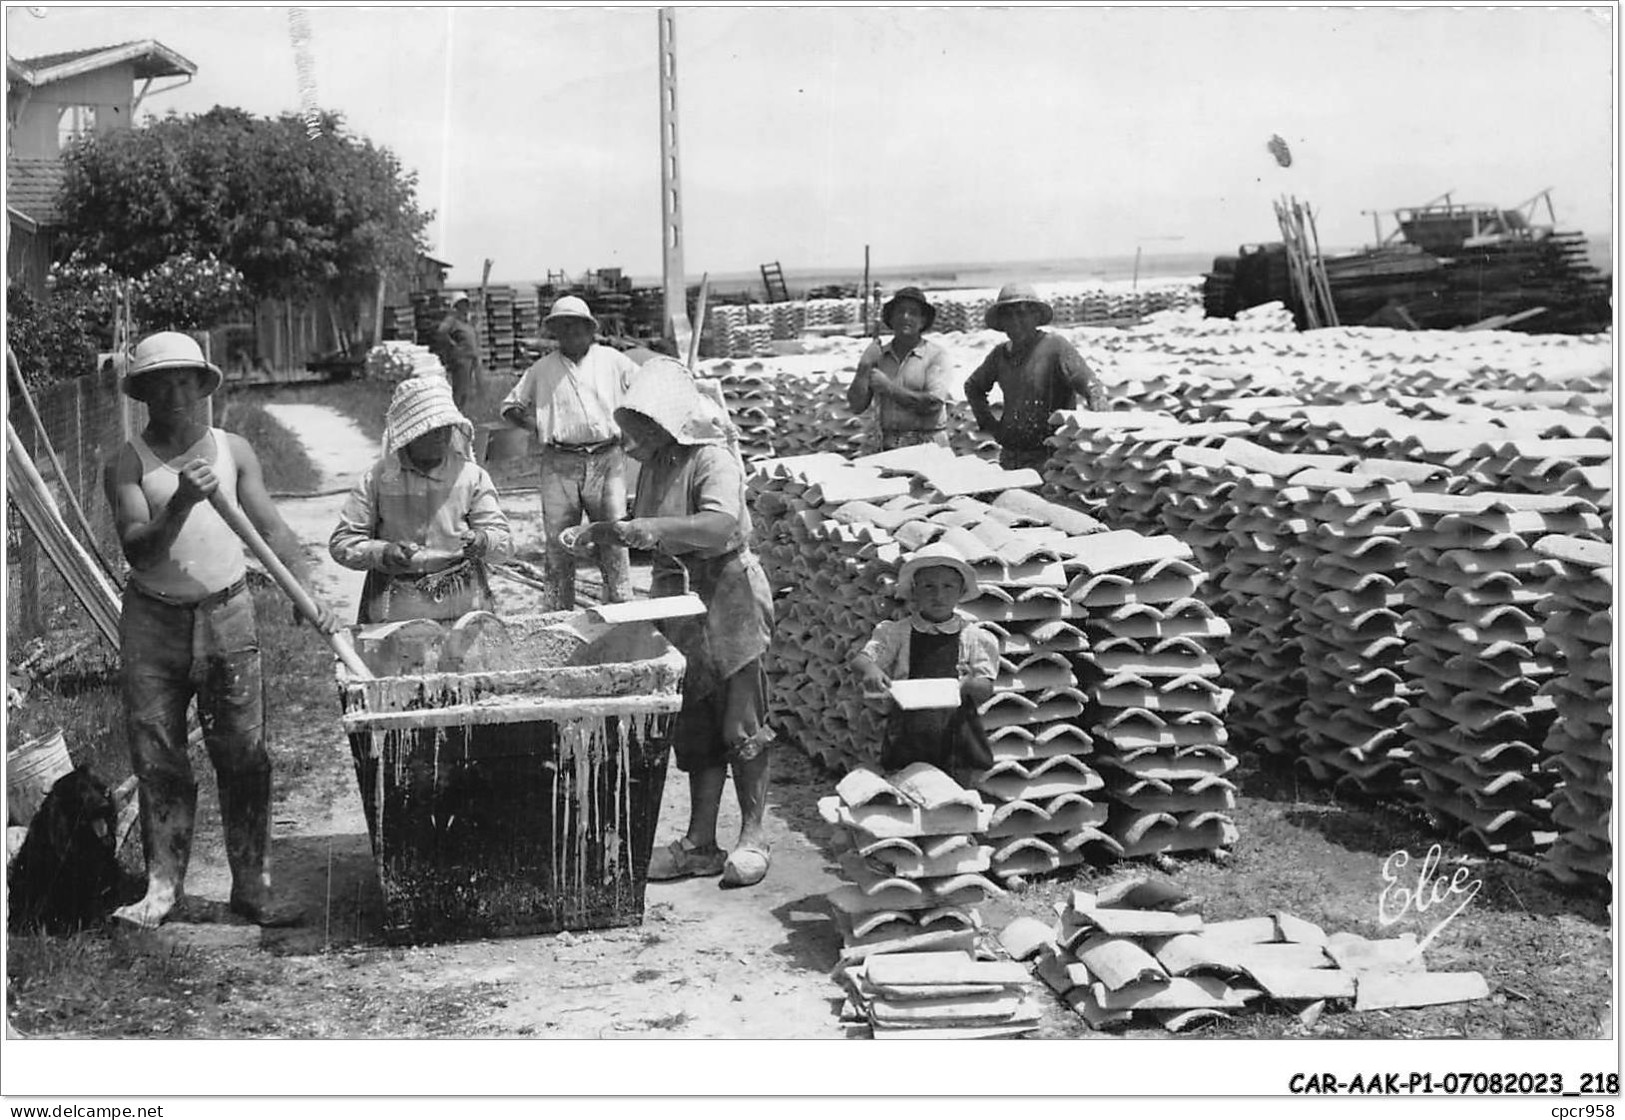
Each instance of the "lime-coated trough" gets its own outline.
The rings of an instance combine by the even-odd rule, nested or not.
[[[666,735],[680,705],[684,659],[649,622],[623,623],[590,642],[561,625],[573,617],[566,612],[505,620],[478,611],[451,625],[422,620],[354,628],[356,648],[376,679],[362,680],[338,666],[341,704],[384,898],[386,940],[422,942],[636,925],[642,921],[646,873],[665,779]]]

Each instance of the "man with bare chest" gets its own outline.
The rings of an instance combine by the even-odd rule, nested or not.
[[[103,482],[130,571],[122,602],[120,644],[126,732],[138,786],[148,885],[144,899],[115,911],[115,919],[142,928],[157,928],[182,898],[195,821],[197,785],[188,755],[186,712],[195,695],[205,745],[216,775],[232,885],[229,903],[232,912],[263,925],[296,924],[300,914],[272,900],[269,854],[271,767],[264,736],[264,699],[253,600],[248,590],[242,543],[209,502],[216,493],[239,508],[307,587],[309,563],[266,491],[257,455],[244,438],[204,424],[201,405],[221,385],[221,373],[185,334],[161,331],[140,341],[119,387],[147,407],[148,423],[106,463]],[[316,598],[319,629],[328,634],[339,625],[330,607]]]

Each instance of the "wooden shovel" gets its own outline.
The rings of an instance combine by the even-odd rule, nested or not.
[[[317,622],[319,613],[312,597],[281,561],[239,507],[227,500],[218,488],[209,495],[210,504],[232,530],[249,548],[291,600],[302,616],[314,626]],[[358,655],[347,632],[341,630],[324,635],[335,653],[353,677],[360,679],[373,679],[374,675]]]

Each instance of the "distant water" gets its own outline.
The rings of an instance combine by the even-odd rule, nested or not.
[[[1209,270],[1220,251],[1208,253],[1142,254],[1137,269],[1134,255],[1058,259],[1042,261],[913,265],[871,269],[870,280],[889,292],[910,285],[930,290],[997,288],[1015,280],[1040,284],[1100,280],[1132,280],[1136,275],[1143,280],[1173,277],[1195,277]],[[815,289],[834,285],[857,286],[862,282],[863,267],[839,270],[803,270],[781,262],[787,287],[793,296]],[[709,291],[717,296],[745,293],[759,299],[766,297],[760,271],[713,272],[709,275]],[[660,286],[661,276],[632,274],[633,286]],[[690,285],[698,284],[702,272],[689,268],[687,279]],[[543,281],[496,281],[526,288]]]
[[[1203,252],[1143,253],[1137,262],[1134,255],[1064,258],[1036,261],[953,263],[871,268],[870,280],[889,292],[910,285],[930,290],[998,288],[1012,281],[1027,281],[1038,285],[1096,280],[1123,281],[1197,277],[1211,270],[1215,257],[1236,254],[1237,246]],[[794,297],[812,289],[836,285],[855,286],[862,282],[862,267],[838,270],[803,270],[781,262],[787,286]],[[717,296],[746,294],[756,299],[766,298],[760,271],[713,272],[709,277],[709,292]],[[1589,262],[1605,275],[1612,273],[1612,241],[1608,236],[1587,237]],[[632,274],[635,287],[654,287],[662,284],[661,276]],[[543,280],[496,281],[521,287],[533,287]],[[701,273],[690,269],[687,279],[690,285],[698,284]],[[1328,254],[1350,251],[1360,247],[1328,248]]]

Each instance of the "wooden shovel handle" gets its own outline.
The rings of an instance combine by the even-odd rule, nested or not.
[[[277,556],[239,507],[229,501],[218,488],[209,495],[210,504],[225,522],[250,549],[280,587],[290,598],[299,612],[313,625],[317,625],[319,614],[314,599]],[[324,635],[338,657],[353,676],[362,679],[372,679],[373,675],[354,649],[347,632],[336,631]]]

